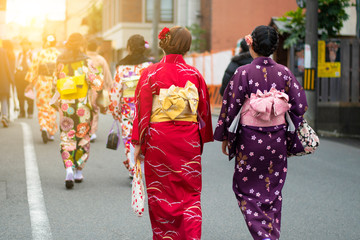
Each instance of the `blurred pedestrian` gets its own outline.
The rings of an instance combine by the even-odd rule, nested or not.
[[[245,39],[242,39],[240,43],[240,52],[232,58],[230,63],[229,64],[226,69],[222,80],[222,84],[220,90],[220,95],[223,96],[225,90],[231,78],[238,67],[251,63],[253,59],[250,54],[249,49],[249,48],[246,43]]]
[[[19,54],[16,61],[15,80],[16,89],[19,102],[20,111],[19,118],[24,118],[26,117],[25,112],[25,102],[27,102],[27,116],[28,118],[32,118],[33,116],[34,100],[30,98],[25,97],[25,89],[28,83],[28,82],[25,81],[25,77],[31,65],[32,61],[32,57],[31,45],[30,41],[25,38],[20,42],[20,43],[22,50]]]
[[[113,84],[113,80],[110,71],[109,67],[105,58],[98,54],[99,46],[99,42],[95,39],[91,39],[88,41],[87,48],[87,55],[91,60],[93,64],[98,70],[96,74],[100,76],[103,80],[104,78],[103,90],[110,91],[111,88]],[[90,92],[92,104],[94,106],[93,111],[93,121],[92,119],[90,134],[91,138],[91,142],[94,142],[96,138],[96,132],[98,128],[99,114],[100,108],[96,105],[97,91],[93,90]],[[106,112],[104,108],[104,113]]]
[[[127,47],[128,55],[119,62],[116,70],[115,81],[114,85],[111,91],[110,98],[111,102],[110,106],[110,110],[114,118],[121,123],[122,137],[125,148],[125,159],[123,162],[125,166],[129,171],[131,177],[132,175],[135,162],[133,158],[133,154],[131,142],[135,104],[135,90],[142,71],[153,63],[145,56],[146,47],[146,43],[143,36],[137,34],[130,37],[127,42]]]
[[[15,58],[11,42],[7,40],[2,41],[3,48],[0,48],[0,91],[1,121],[4,127],[9,127],[9,104],[10,90],[11,84],[14,85],[14,72]]]
[[[224,93],[223,103],[215,133],[215,139],[222,142],[222,150],[224,154],[229,155],[229,159],[236,157],[233,181],[233,190],[238,201],[239,207],[243,214],[248,228],[253,238],[257,240],[274,240],[280,238],[281,209],[282,205],[282,189],[284,185],[287,172],[287,140],[286,136],[287,126],[285,115],[288,111],[289,117],[297,128],[301,122],[307,107],[305,92],[292,73],[288,68],[277,63],[269,57],[276,50],[278,43],[278,34],[274,28],[267,26],[258,26],[246,38],[253,59],[252,63],[238,68],[235,73]]]
[[[66,49],[57,59],[56,74],[55,78],[57,89],[60,94],[60,122],[61,154],[66,171],[65,185],[68,189],[73,188],[74,182],[81,182],[83,179],[82,171],[89,157],[90,143],[90,132],[92,117],[92,110],[91,102],[88,98],[88,92],[91,89],[98,91],[102,90],[103,80],[99,76],[94,74],[98,71],[91,63],[90,59],[84,54],[85,48],[85,38],[79,33],[72,33],[69,37],[65,45]]]
[[[58,128],[56,121],[56,110],[49,104],[54,92],[53,91],[53,77],[55,70],[56,60],[60,53],[56,48],[56,40],[54,35],[47,35],[43,41],[43,50],[37,53],[36,57],[33,58],[32,64],[26,76],[25,80],[29,83],[25,90],[25,92],[29,91],[35,87],[36,91],[36,103],[38,110],[38,119],[42,136],[43,142],[46,143],[54,140],[54,135]]]
[[[170,29],[164,28],[159,35],[159,45],[163,50],[165,55],[160,62],[143,70],[135,93],[136,101],[136,106],[133,130],[132,141],[135,145],[135,159],[139,159],[143,154],[145,167],[145,176],[148,196],[149,212],[153,233],[153,239],[200,239],[202,220],[201,199],[202,179],[201,170],[201,156],[204,143],[213,141],[209,96],[206,83],[198,70],[185,62],[183,56],[189,51],[192,39],[190,32],[184,27],[177,26]]]
[[[16,61],[16,57],[14,51],[14,46],[11,40],[2,40],[2,45],[3,47],[6,51],[9,63],[10,71],[12,74],[14,80],[15,67]]]

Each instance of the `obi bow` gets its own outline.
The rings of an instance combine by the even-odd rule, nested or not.
[[[194,84],[188,81],[184,88],[177,87],[173,85],[168,89],[161,89],[159,95],[159,99],[162,110],[173,120],[183,112],[187,105],[187,101],[190,108],[191,113],[194,114],[197,112],[198,102],[199,97],[197,88]]]
[[[272,112],[276,116],[280,116],[289,110],[291,106],[288,102],[289,98],[287,94],[279,91],[272,87],[269,92],[265,92],[263,93],[259,90],[257,90],[256,94],[252,93],[250,98],[249,105],[249,109],[253,114],[255,116],[265,121],[270,121]]]

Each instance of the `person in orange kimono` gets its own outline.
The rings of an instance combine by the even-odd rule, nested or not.
[[[90,151],[90,137],[91,123],[93,115],[92,111],[93,107],[88,94],[91,90],[101,91],[103,86],[103,80],[100,76],[95,74],[99,71],[93,65],[88,56],[84,54],[84,46],[85,38],[79,33],[72,33],[69,37],[65,45],[66,49],[57,59],[56,64],[55,76],[54,80],[57,87],[57,91],[53,99],[57,97],[60,114],[60,129],[61,149],[60,151],[66,172],[65,185],[67,189],[73,188],[75,182],[79,183],[83,181],[83,170],[89,157]]]
[[[201,238],[202,213],[200,196],[202,187],[201,158],[204,143],[213,141],[212,125],[208,90],[205,82],[198,70],[185,62],[183,56],[189,51],[192,39],[190,32],[184,27],[177,26],[170,29],[164,28],[159,35],[159,45],[163,50],[165,55],[160,62],[145,69],[141,75],[135,94],[136,98],[136,107],[133,127],[132,142],[135,146],[134,158],[138,159],[144,156],[145,174],[150,218],[153,232],[153,239],[167,239],[180,240]]]
[[[56,121],[56,110],[49,104],[53,94],[53,77],[55,69],[56,60],[60,53],[56,48],[56,38],[52,35],[48,35],[44,40],[44,49],[39,52],[33,60],[30,68],[25,78],[25,80],[29,82],[29,84],[26,88],[25,92],[30,91],[35,85],[36,93],[36,105],[38,109],[38,119],[40,127],[40,131],[42,132],[42,138],[44,143],[54,140],[54,135],[58,129]]]

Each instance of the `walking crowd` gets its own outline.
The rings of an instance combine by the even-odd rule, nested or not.
[[[75,184],[84,181],[83,171],[90,154],[90,146],[96,139],[100,113],[113,115],[115,125],[120,124],[121,136],[125,152],[123,163],[132,178],[140,169],[139,164],[143,164],[144,179],[149,213],[154,239],[201,239],[202,211],[201,207],[202,167],[201,161],[204,144],[215,140],[223,142],[221,151],[230,159],[234,159],[233,191],[253,240],[280,240],[282,192],[286,177],[288,156],[312,153],[319,142],[316,135],[311,149],[305,145],[298,132],[307,126],[303,116],[308,107],[304,90],[288,68],[277,63],[270,57],[277,48],[279,39],[277,31],[270,26],[258,26],[241,41],[241,52],[233,58],[224,75],[221,93],[223,97],[221,111],[213,134],[212,119],[208,89],[204,79],[198,70],[185,62],[184,56],[190,50],[192,35],[185,27],[176,26],[169,29],[165,28],[158,34],[159,46],[163,51],[163,57],[158,63],[145,54],[149,45],[141,34],[135,34],[129,38],[127,44],[127,55],[117,64],[113,79],[107,61],[98,53],[99,45],[95,39],[86,39],[79,33],[72,33],[67,40],[64,49],[57,49],[54,35],[45,36],[42,50],[35,54],[31,52],[31,43],[25,39],[21,43],[22,51],[15,57],[11,41],[3,41],[0,50],[0,75],[1,119],[4,127],[9,127],[9,99],[11,86],[15,86],[19,107],[18,118],[33,117],[35,100],[38,111],[39,131],[45,144],[54,140],[55,133],[60,129],[60,157],[64,163],[66,189],[73,189]],[[59,112],[59,128],[56,121]]]

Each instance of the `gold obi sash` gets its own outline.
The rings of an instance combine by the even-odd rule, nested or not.
[[[159,95],[153,95],[152,112],[150,122],[178,121],[186,121],[197,122],[197,111],[199,96],[196,86],[192,83],[189,80],[186,84],[185,88],[175,87],[177,86],[173,85],[168,89],[160,89]]]
[[[135,96],[135,92],[140,76],[136,75],[135,76],[127,77],[122,79],[123,85],[123,91],[122,96],[125,97],[133,97]]]

